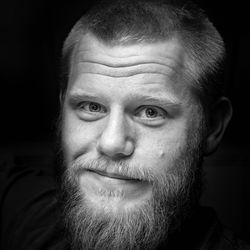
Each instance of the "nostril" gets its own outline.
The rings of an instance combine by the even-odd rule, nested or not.
[[[134,146],[132,141],[130,140],[116,141],[110,140],[106,140],[108,141],[100,140],[97,147],[99,152],[104,155],[106,155],[113,158],[119,158],[128,156],[132,154],[134,150]]]

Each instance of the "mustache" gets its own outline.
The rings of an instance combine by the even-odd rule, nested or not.
[[[133,179],[143,181],[151,182],[155,181],[156,177],[156,173],[151,170],[152,169],[145,168],[139,164],[134,164],[123,161],[116,161],[108,160],[104,158],[92,159],[85,159],[83,156],[79,157],[71,163],[67,170],[74,173],[75,176],[80,176],[83,172],[88,171],[106,172],[111,174],[123,176],[129,179]]]

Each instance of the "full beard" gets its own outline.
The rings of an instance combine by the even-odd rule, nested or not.
[[[78,249],[155,249],[170,237],[173,232],[175,232],[197,204],[199,200],[202,188],[202,175],[200,166],[202,161],[200,144],[192,140],[182,150],[176,159],[172,163],[172,168],[166,168],[165,172],[158,175],[151,170],[145,170],[141,165],[131,167],[131,164],[122,161],[116,162],[109,161],[103,158],[92,160],[88,160],[81,156],[70,165],[66,169],[62,176],[60,198],[62,220],[67,233],[72,250]],[[80,187],[79,182],[79,176],[82,171],[92,169],[104,170],[109,168],[112,164],[112,169],[117,169],[117,173],[134,178],[150,182],[152,185],[152,193],[151,198],[142,202],[132,209],[115,213],[109,209],[105,208],[101,209],[94,206],[87,197]],[[118,193],[110,193],[99,193],[107,198],[122,195]]]

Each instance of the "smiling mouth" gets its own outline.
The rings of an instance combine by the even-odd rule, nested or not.
[[[105,196],[110,198],[114,197],[125,202],[126,201],[135,201],[137,202],[146,197],[147,199],[151,193],[152,186],[150,182],[140,179],[136,176],[126,174],[116,173],[119,171],[112,171],[110,168],[109,170],[87,169],[86,168],[83,174],[80,178],[80,186],[84,189],[86,194],[90,194],[91,199],[94,197],[103,197]],[[109,194],[117,194],[113,196]]]
[[[123,180],[128,181],[141,181],[140,179],[136,179],[128,177],[129,176],[122,175],[115,173],[109,172],[98,170],[89,170],[87,171],[93,172],[99,175],[110,178],[115,179]]]

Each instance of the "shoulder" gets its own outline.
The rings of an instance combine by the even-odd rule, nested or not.
[[[222,249],[222,250],[225,249],[231,250],[229,249],[236,250],[250,250],[250,245],[246,242],[242,240],[234,233],[230,230],[226,228],[223,228],[221,234],[219,235],[218,248],[219,250]]]
[[[57,204],[56,199],[57,187],[54,178],[39,161],[24,160],[26,161],[24,163],[14,162],[5,166],[5,169],[1,176],[2,181],[1,186],[0,204],[1,209],[0,226],[1,239],[0,248],[3,249],[26,249],[24,250],[33,249],[54,249],[68,249],[67,243],[63,234],[57,227],[57,222],[59,218],[57,211]]]
[[[250,250],[250,245],[246,242],[240,239],[233,231],[221,224],[213,210],[208,211],[211,215],[213,219],[210,227],[208,231],[207,232],[207,236],[204,244],[202,248],[200,249],[205,250]]]

